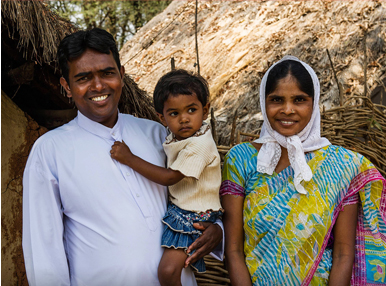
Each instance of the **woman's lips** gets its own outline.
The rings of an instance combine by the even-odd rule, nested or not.
[[[278,120],[278,122],[284,126],[290,126],[295,124],[296,122],[297,121],[289,120]]]

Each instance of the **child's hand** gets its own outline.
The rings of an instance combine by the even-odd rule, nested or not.
[[[120,162],[120,163],[128,165],[127,163],[133,155],[131,151],[122,139],[122,142],[116,140],[112,146],[110,153],[112,158]]]

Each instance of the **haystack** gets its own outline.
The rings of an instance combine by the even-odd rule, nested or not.
[[[364,40],[367,48],[367,90],[373,101],[379,104],[381,99],[372,92],[378,88],[384,90],[386,59],[386,3],[382,1],[198,1],[198,47],[201,74],[207,79],[211,87],[212,105],[218,125],[219,144],[224,145],[229,144],[232,122],[236,110],[238,115],[237,128],[245,132],[254,132],[261,124],[261,116],[258,98],[258,90],[262,76],[271,64],[286,55],[291,54],[310,64],[315,70],[321,82],[321,105],[327,110],[339,104],[338,87],[335,81],[326,50],[329,50],[337,75],[344,92],[344,98],[364,95]],[[151,94],[159,77],[170,69],[171,57],[174,57],[176,67],[194,71],[196,62],[195,39],[195,1],[173,1],[165,11],[153,19],[134,36],[121,50],[121,56],[127,72],[131,74],[140,87]],[[382,102],[386,105],[386,95]]]

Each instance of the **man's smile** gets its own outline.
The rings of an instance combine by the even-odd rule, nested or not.
[[[97,102],[102,101],[108,98],[109,95],[107,94],[105,95],[103,95],[92,97],[91,98],[92,101],[96,101]]]

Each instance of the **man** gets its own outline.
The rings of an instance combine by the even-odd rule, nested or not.
[[[58,56],[63,75],[61,82],[69,97],[73,99],[78,109],[78,116],[69,123],[47,133],[37,140],[30,154],[24,174],[23,215],[23,249],[29,285],[112,285],[158,285],[157,268],[163,250],[160,245],[162,230],[161,219],[166,211],[167,197],[166,188],[150,181],[135,172],[130,168],[111,159],[109,152],[114,141],[124,141],[136,155],[156,165],[164,166],[165,160],[162,143],[166,135],[165,128],[158,123],[118,113],[118,105],[123,85],[124,67],[120,65],[118,50],[112,36],[104,30],[95,29],[88,31],[79,31],[63,39],[58,49]],[[208,225],[203,234],[191,247],[200,249],[188,259],[187,264],[205,255],[219,243],[222,237],[222,230],[217,224]],[[197,285],[189,266],[182,275],[182,285]]]

